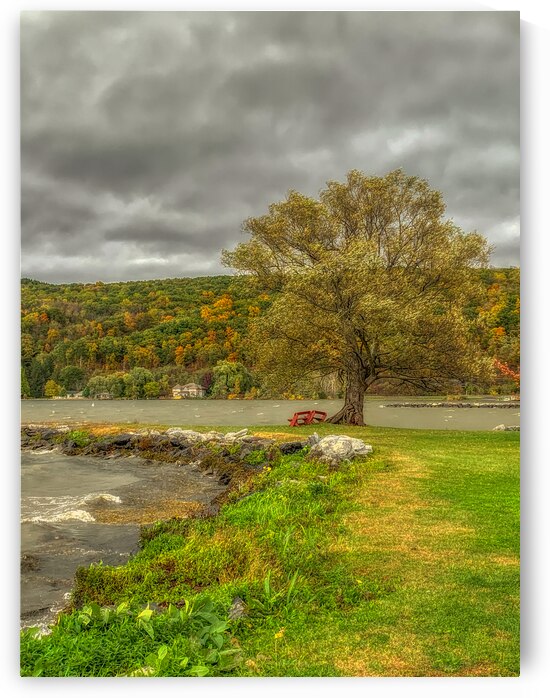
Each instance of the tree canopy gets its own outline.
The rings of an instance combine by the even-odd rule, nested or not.
[[[291,190],[286,200],[271,205],[267,214],[246,220],[242,229],[251,235],[250,240],[223,254],[224,264],[255,278],[260,288],[276,293],[274,302],[264,315],[252,322],[251,337],[257,367],[276,385],[288,385],[307,374],[319,376],[337,373],[345,389],[345,405],[332,421],[363,425],[363,402],[366,389],[383,378],[436,390],[450,379],[461,381],[488,378],[492,361],[480,351],[473,328],[463,310],[476,291],[476,278],[471,269],[487,265],[491,248],[479,233],[466,233],[444,216],[445,206],[440,192],[432,190],[426,181],[398,170],[381,177],[370,177],[353,169],[344,183],[330,181],[317,200]]]

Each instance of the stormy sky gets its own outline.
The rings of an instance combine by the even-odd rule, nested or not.
[[[447,215],[466,230],[479,230],[495,247],[493,266],[519,265],[519,14],[514,12],[365,12],[50,12],[21,14],[21,275],[50,282],[85,282],[148,279],[230,273],[220,264],[220,251],[246,239],[240,230],[244,218],[264,213],[271,202],[283,199],[291,188],[315,197],[329,179],[342,180],[351,168],[378,176],[398,167],[426,179],[445,196]]]

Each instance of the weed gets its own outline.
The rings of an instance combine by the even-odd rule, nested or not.
[[[82,448],[86,447],[91,443],[92,439],[89,433],[85,431],[79,430],[73,430],[64,435],[64,441],[72,441],[77,447]]]

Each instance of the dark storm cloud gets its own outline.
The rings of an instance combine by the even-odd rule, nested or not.
[[[471,13],[191,12],[42,12],[22,14],[21,44],[22,274],[50,281],[82,281],[132,279],[226,273],[219,263],[220,249],[238,243],[243,219],[263,213],[272,201],[283,198],[290,188],[315,196],[329,179],[342,179],[352,167],[374,175],[399,167],[426,178],[445,195],[448,214],[458,225],[484,233],[496,247],[493,264],[519,264],[519,13],[475,12]]]

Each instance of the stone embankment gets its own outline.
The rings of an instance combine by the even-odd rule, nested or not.
[[[300,452],[307,448],[310,457],[326,462],[335,467],[358,456],[365,456],[372,452],[372,447],[359,439],[338,435],[321,438],[315,433],[306,440],[277,443],[274,439],[249,434],[247,429],[224,434],[219,432],[200,432],[178,428],[172,428],[162,432],[152,429],[97,436],[92,433],[73,431],[67,426],[52,427],[47,425],[32,424],[21,427],[21,448],[31,450],[55,449],[64,454],[109,458],[128,457],[140,457],[148,460],[170,462],[180,466],[191,465],[210,475],[217,475],[220,483],[227,486],[236,484],[263,470],[280,456]]]
[[[492,402],[461,402],[448,400],[443,402],[402,402],[385,404],[384,407],[401,408],[461,408],[484,408],[507,409],[519,409],[520,405],[520,401]]]

